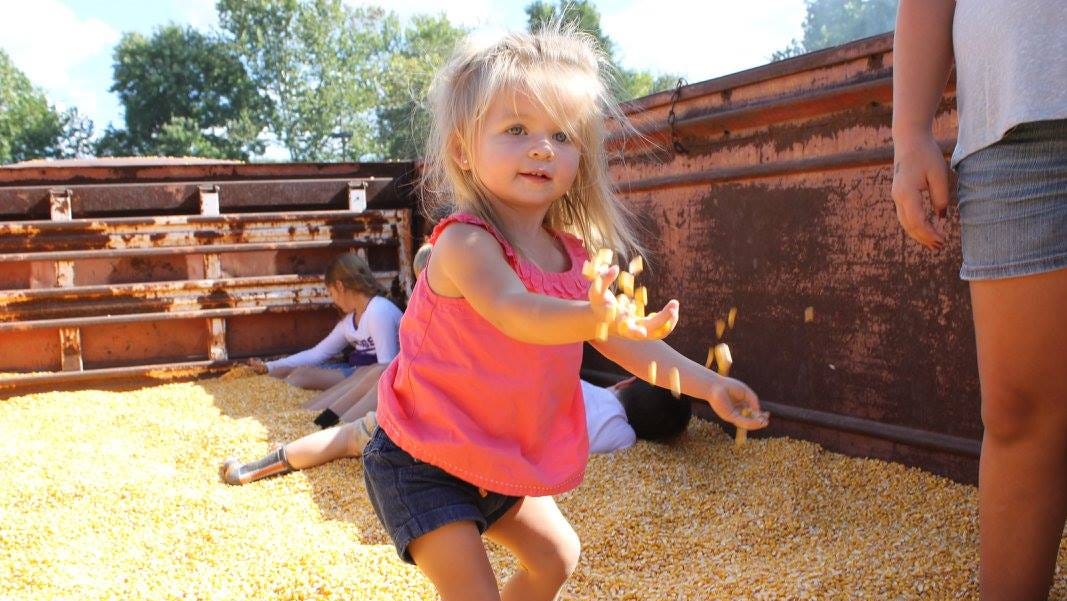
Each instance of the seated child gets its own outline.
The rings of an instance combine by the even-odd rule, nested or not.
[[[324,428],[335,425],[339,422],[354,422],[376,408],[377,404],[377,392],[376,387],[378,379],[388,362],[378,364],[376,370],[368,370],[362,377],[358,374],[349,378],[316,396],[305,404],[306,408],[321,412],[315,419],[315,423]],[[417,279],[428,262],[431,248],[431,244],[423,244],[416,253],[413,259],[413,269]]]
[[[282,378],[294,386],[321,390],[332,387],[355,373],[372,366],[388,364],[399,351],[398,332],[401,310],[387,298],[385,289],[377,280],[366,261],[356,253],[347,253],[333,260],[326,272],[325,282],[332,301],[345,315],[328,335],[314,347],[278,360],[264,362],[254,358],[248,362],[255,371]],[[349,345],[353,347],[347,365],[329,361]]]

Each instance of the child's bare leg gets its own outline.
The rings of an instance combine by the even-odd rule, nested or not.
[[[370,412],[376,410],[378,402],[377,388],[373,387],[365,393],[353,406],[341,415],[341,422],[353,422],[362,418]]]
[[[220,467],[220,476],[223,481],[235,485],[246,484],[267,477],[286,474],[293,470],[300,470],[318,466],[343,457],[359,457],[377,426],[376,415],[371,412],[357,422],[312,433],[286,445],[275,448],[266,456],[257,461],[243,464],[236,458],[227,459]]]
[[[501,595],[502,601],[550,601],[556,599],[565,582],[576,568],[580,553],[580,542],[577,535],[560,511],[551,497],[525,497],[487,530],[486,536],[504,546],[515,554],[520,563],[520,567],[505,585]]]
[[[368,440],[367,433],[361,431],[359,423],[352,423],[311,433],[286,445],[286,455],[291,466],[295,469],[305,469],[318,466],[340,458],[361,456],[363,448]]]
[[[339,416],[343,415],[347,412],[355,405],[360,402],[369,391],[376,391],[379,379],[387,366],[383,364],[376,364],[361,368],[365,373],[365,378],[361,380],[358,384],[345,391],[344,394],[328,405],[329,409]]]
[[[442,601],[497,601],[501,599],[493,572],[477,527],[472,521],[460,521],[444,525],[412,541],[408,548],[414,562],[434,585]]]
[[[365,375],[358,370],[337,384],[315,395],[304,404],[304,407],[309,410],[320,411],[327,408],[346,393],[352,388],[359,385]]]
[[[291,385],[301,388],[317,390],[323,390],[331,387],[345,379],[342,370],[305,366],[294,369],[284,380]]]
[[[1067,348],[1067,268],[1049,273],[1003,280],[971,282],[971,290],[982,392],[982,415],[985,428],[980,465],[979,502],[980,535],[980,594],[985,601],[1045,599],[1048,595],[1067,512],[1067,369],[1064,362]]]

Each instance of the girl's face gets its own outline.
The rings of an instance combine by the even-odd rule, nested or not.
[[[345,314],[353,312],[360,307],[363,299],[363,295],[351,290],[346,289],[336,283],[327,287],[330,298],[336,307]]]
[[[580,155],[576,143],[568,137],[539,104],[520,91],[512,89],[500,94],[493,100],[474,138],[473,157],[457,157],[460,167],[466,170],[473,168],[481,182],[498,200],[517,209],[545,207],[561,197],[571,188],[577,173]]]

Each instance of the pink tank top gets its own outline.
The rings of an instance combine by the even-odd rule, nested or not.
[[[515,496],[548,496],[569,490],[581,483],[588,457],[588,441],[579,378],[583,344],[539,345],[517,341],[503,334],[473,309],[466,299],[438,296],[423,277],[418,280],[399,328],[400,352],[381,377],[378,390],[378,423],[394,442],[418,460],[430,463],[480,488]],[[493,226],[467,214],[454,214],[437,225],[430,239],[431,243],[452,223],[461,222],[483,227],[498,240],[509,264],[529,291],[565,299],[586,299],[589,283],[580,272],[588,253],[579,239],[566,233],[556,232],[570,257],[570,270],[559,273],[545,272],[519,255]]]

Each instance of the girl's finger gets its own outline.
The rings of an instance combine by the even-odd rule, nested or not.
[[[766,427],[769,423],[769,413],[765,412],[756,413],[751,416],[746,416],[736,411],[733,416],[734,425],[749,430],[756,430]]]

